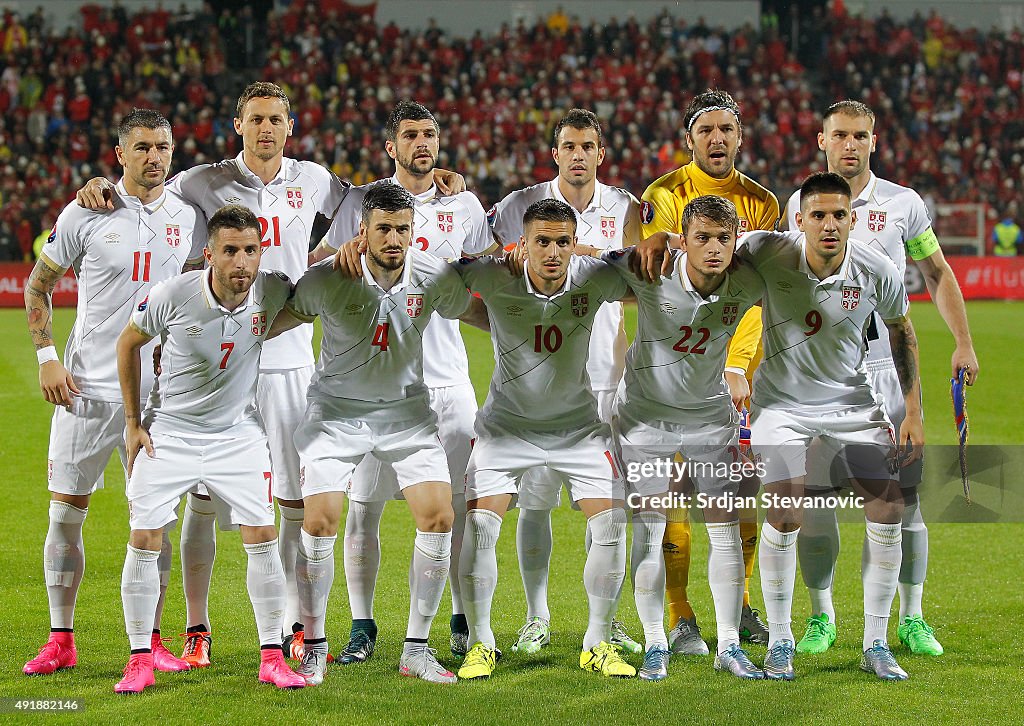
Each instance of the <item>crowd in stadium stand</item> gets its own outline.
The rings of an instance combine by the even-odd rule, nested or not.
[[[5,10],[0,31],[0,259],[31,259],[33,240],[48,228],[83,180],[94,175],[119,176],[112,131],[120,115],[133,106],[156,106],[174,125],[176,169],[235,155],[240,147],[232,126],[236,94],[250,81],[261,78],[281,83],[289,93],[296,122],[287,155],[324,162],[342,177],[360,183],[391,174],[392,164],[384,152],[381,125],[395,100],[409,96],[433,108],[442,126],[441,165],[461,171],[487,207],[512,190],[553,176],[549,134],[556,119],[571,106],[591,107],[602,119],[609,152],[599,178],[639,194],[653,178],[687,161],[681,118],[690,96],[712,86],[729,90],[743,109],[744,143],[737,166],[785,198],[804,176],[824,164],[815,144],[821,110],[839,97],[860,98],[876,109],[880,142],[872,165],[877,174],[915,187],[930,201],[984,201],[1003,212],[1024,202],[1024,40],[1020,34],[954,27],[935,14],[900,23],[885,14],[873,19],[850,16],[841,10],[804,19],[795,55],[770,22],[726,32],[699,19],[663,15],[643,25],[632,19],[589,25],[558,11],[534,26],[506,27],[466,39],[451,38],[438,23],[417,33],[377,24],[371,15],[324,12],[315,3],[293,0],[287,11],[259,24],[250,12],[216,15],[207,6],[195,12],[158,10],[129,15],[123,7],[84,6],[80,27],[55,34],[41,9],[25,17]]]

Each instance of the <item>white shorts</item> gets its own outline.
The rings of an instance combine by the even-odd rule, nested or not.
[[[429,388],[430,407],[437,417],[439,437],[446,456],[453,493],[460,495],[465,491],[466,471],[473,445],[474,435],[473,425],[477,409],[476,396],[471,383],[456,386]],[[392,465],[369,454],[355,467],[348,496],[359,502],[384,501],[402,497],[397,475]]]
[[[838,478],[834,483],[847,478],[886,480],[894,478],[895,445],[892,426],[880,404],[873,404],[810,415],[798,411],[763,408],[755,408],[751,413],[751,440],[755,459],[764,467],[762,479],[765,485],[804,476],[809,470],[833,471]],[[823,464],[815,463],[808,465],[807,454],[810,443],[815,437],[821,441],[814,449]]]
[[[561,502],[561,491],[564,485],[568,486],[564,477],[549,468],[541,467],[526,472],[522,478],[516,505],[522,509],[547,511],[558,507]],[[613,412],[616,389],[594,391],[598,406],[598,417],[601,422],[612,424]]]
[[[117,451],[124,466],[126,462],[124,439],[125,424],[122,404],[83,398],[79,396],[73,398],[70,412],[62,406],[56,406],[51,421],[48,460],[48,489],[52,492],[69,495],[88,495],[103,487],[103,473],[113,453]]]
[[[548,467],[565,479],[573,501],[594,498],[625,499],[620,465],[613,451],[609,424],[598,422],[578,429],[555,431],[520,431],[498,427],[484,421],[478,416],[476,427],[477,437],[467,472],[466,500],[503,494],[519,495],[521,479],[528,470],[541,466]]]
[[[368,423],[364,420],[326,413],[322,402],[310,401],[303,421],[295,433],[295,443],[301,459],[300,479],[303,496],[331,492],[349,493],[353,474],[358,464],[370,453],[393,467],[401,488],[424,482],[450,482],[448,462],[438,434],[438,430],[432,411],[429,417],[407,421]],[[372,491],[364,493],[372,501],[377,499],[376,493]]]
[[[138,455],[126,490],[131,528],[146,530],[162,528],[177,519],[177,508],[183,494],[197,490],[201,483],[217,505],[218,520],[223,524],[225,514],[233,525],[260,526],[274,526],[275,520],[272,493],[272,476],[267,441],[261,433],[254,435],[248,430],[235,439],[202,439],[159,434],[152,436],[156,457],[151,459],[143,449]]]
[[[737,492],[741,481],[744,461],[739,452],[739,414],[730,404],[721,409],[711,412],[694,412],[694,422],[683,424],[661,421],[645,421],[630,415],[628,411],[619,411],[614,426],[627,492],[646,497],[668,492],[672,477],[664,475],[680,455],[697,491],[713,496]],[[657,462],[662,462],[660,467],[651,467]]]
[[[257,407],[266,429],[272,465],[275,497],[286,500],[301,500],[302,496],[299,481],[299,457],[294,444],[293,435],[301,422],[306,408],[306,395],[314,367],[308,366],[300,369],[260,371],[257,386]]]

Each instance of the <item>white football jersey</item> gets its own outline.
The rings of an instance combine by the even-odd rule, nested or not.
[[[433,313],[452,319],[461,315],[470,307],[471,297],[459,275],[445,262],[418,250],[408,250],[402,278],[387,292],[374,281],[363,259],[363,277],[356,280],[345,278],[332,267],[333,259],[324,260],[310,268],[297,284],[294,297],[288,306],[289,312],[305,321],[320,316],[323,333],[320,356],[309,389],[309,398],[337,405],[342,400],[345,410],[355,416],[370,419],[376,414],[393,421],[414,419],[428,414],[427,390],[423,378],[423,334]],[[399,417],[407,411],[409,419]]]
[[[455,266],[472,291],[479,294],[487,306],[496,363],[487,399],[481,414],[488,422],[528,430],[567,429],[594,424],[598,419],[596,399],[591,388],[586,365],[594,321],[603,303],[620,300],[628,290],[618,273],[601,260],[573,255],[570,260],[567,278],[562,290],[550,297],[535,291],[527,275],[513,277],[503,262],[490,258],[460,261]]]
[[[851,236],[866,243],[883,254],[895,264],[901,275],[905,274],[907,257],[922,259],[933,253],[938,244],[925,203],[918,193],[912,189],[877,177],[872,172],[867,185],[852,203],[852,208],[857,217],[851,229]],[[888,337],[881,320],[876,318],[869,326],[866,335],[868,364],[875,362],[893,364]],[[798,189],[791,197],[786,208],[790,230],[797,230],[795,216],[800,204],[800,193]]]
[[[312,162],[283,158],[279,174],[267,185],[245,165],[240,152],[236,158],[194,167],[177,175],[170,183],[187,199],[201,208],[208,219],[219,209],[228,204],[240,204],[249,208],[260,218],[263,251],[260,268],[282,272],[295,282],[307,268],[310,239],[315,218],[318,212],[329,218],[333,216],[350,187],[321,165]],[[312,325],[304,325],[287,332],[268,342],[263,353],[261,370],[288,370],[312,365]]]
[[[283,273],[259,270],[244,302],[232,311],[224,309],[213,295],[210,280],[212,269],[188,272],[154,287],[147,300],[140,303],[131,317],[133,324],[144,334],[160,338],[162,371],[146,412],[152,433],[165,433],[212,438],[237,436],[239,427],[251,426],[254,433],[263,431],[257,414],[255,398],[262,346],[274,318],[284,306],[291,292],[291,283]]]
[[[415,196],[412,248],[432,255],[442,260],[458,259],[464,255],[479,255],[494,245],[484,210],[475,195],[468,191],[452,196],[439,196],[434,185],[426,192]],[[470,384],[467,354],[457,321],[434,315],[430,320],[423,336],[423,373],[425,385],[430,388]],[[327,243],[336,250],[358,234],[361,217],[361,205],[366,193],[374,184],[389,183],[399,185],[398,179],[392,178],[352,188],[337,212],[327,236]]]
[[[756,269],[764,279],[763,330],[764,358],[755,375],[752,402],[759,407],[832,410],[876,403],[865,367],[864,334],[875,311],[884,320],[898,320],[907,314],[909,304],[901,273],[889,259],[860,240],[849,239],[843,262],[835,274],[821,281],[807,268],[804,233],[752,231],[743,236],[739,255]]]
[[[201,211],[168,190],[152,203],[145,205],[125,190],[120,180],[114,190],[114,211],[89,211],[72,202],[63,210],[42,252],[42,259],[55,269],[73,268],[78,279],[78,294],[76,319],[64,353],[64,364],[86,398],[119,403],[122,399],[118,378],[115,343],[137,305],[145,299],[155,284],[179,275],[185,262],[201,259],[206,240],[206,227]],[[144,367],[144,392],[152,380],[151,367]]]
[[[598,182],[589,207],[581,213],[576,209],[578,242],[603,250],[615,250],[634,244],[640,239],[639,201],[627,191]],[[617,301],[602,306],[594,325],[588,368],[593,390],[614,390],[621,379],[627,343],[623,323],[622,305]],[[488,220],[495,236],[502,245],[518,243],[523,234],[523,217],[526,210],[532,203],[550,198],[565,202],[556,179],[528,187],[511,193],[488,212]]]
[[[673,250],[673,264],[669,273],[658,285],[644,282],[629,271],[628,254],[608,252],[604,258],[620,274],[637,296],[638,324],[636,336],[627,353],[623,385],[620,389],[620,410],[626,406],[636,420],[657,420],[685,424],[693,421],[695,411],[731,406],[731,397],[723,375],[729,342],[745,312],[763,297],[764,281],[750,265],[740,262],[736,268],[727,272],[720,286],[706,298],[694,289],[685,270],[686,254]]]

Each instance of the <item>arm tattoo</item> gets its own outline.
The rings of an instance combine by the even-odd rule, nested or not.
[[[65,271],[55,271],[41,260],[37,260],[27,284],[24,295],[29,329],[34,345],[37,350],[54,345],[52,334],[52,301],[51,297],[57,283],[63,275]]]
[[[891,349],[902,392],[905,396],[914,386],[918,376],[918,344],[912,322],[908,319],[889,326]]]

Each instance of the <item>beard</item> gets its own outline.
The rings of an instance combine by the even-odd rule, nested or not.
[[[385,270],[392,271],[400,269],[404,266],[405,260],[405,256],[404,254],[398,259],[394,261],[387,260],[377,256],[374,252],[368,251],[367,253],[370,258],[376,265]]]
[[[406,157],[396,156],[396,160],[403,169],[412,175],[421,177],[431,173],[435,167],[436,163],[436,157],[431,157],[428,162],[426,158],[416,159],[412,156]]]

